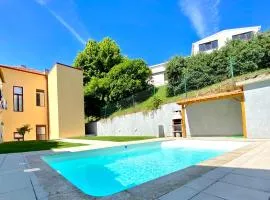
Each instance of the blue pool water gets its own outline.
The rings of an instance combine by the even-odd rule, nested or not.
[[[65,153],[43,157],[43,160],[48,163],[51,167],[57,171],[78,188],[88,195],[97,196],[105,196],[113,194],[163,176],[206,160],[215,157],[224,153],[224,151],[219,151],[213,150],[172,147],[163,146],[160,142],[155,142],[149,144],[131,145],[104,149],[70,153]]]

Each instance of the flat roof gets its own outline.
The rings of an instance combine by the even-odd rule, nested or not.
[[[227,99],[228,98],[240,97],[244,95],[242,90],[240,89],[232,91],[208,95],[198,97],[183,99],[177,102],[177,104],[182,105],[188,105],[190,104],[203,102],[213,100]]]
[[[204,38],[202,38],[202,39],[195,42],[193,42],[193,44],[197,44],[203,41],[208,40],[208,39],[218,35],[222,33],[228,32],[230,31],[241,30],[245,31],[249,29],[258,29],[260,32],[261,26],[251,26],[249,27],[233,28],[229,29],[225,29],[215,33],[211,35],[209,35]]]
[[[149,66],[150,69],[162,66],[166,65],[168,62],[169,61],[165,62],[153,65]]]

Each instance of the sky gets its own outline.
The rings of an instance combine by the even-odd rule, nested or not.
[[[0,64],[13,65],[25,65],[40,70],[49,69],[56,62],[72,65],[74,58],[84,47],[87,40],[92,39],[99,41],[108,36],[115,40],[120,46],[122,53],[131,58],[143,58],[149,66],[163,62],[176,55],[186,56],[190,54],[192,43],[206,36],[225,29],[261,25],[263,31],[270,30],[270,14],[269,10],[270,0],[151,0],[138,0],[134,1],[128,0],[0,0]]]

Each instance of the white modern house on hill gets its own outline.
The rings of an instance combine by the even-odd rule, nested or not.
[[[252,38],[253,35],[258,33],[261,29],[261,26],[255,26],[251,27],[239,28],[231,29],[227,29],[216,33],[200,40],[192,44],[192,50],[191,54],[194,55],[200,52],[204,52],[209,53],[226,45],[226,41],[234,39],[248,40]]]
[[[152,83],[153,85],[158,87],[159,86],[165,85],[167,82],[166,76],[165,74],[166,66],[167,62],[163,62],[165,63],[161,63],[156,65],[149,66],[152,72]]]

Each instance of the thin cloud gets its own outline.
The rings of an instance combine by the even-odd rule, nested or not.
[[[82,36],[68,23],[58,14],[47,6],[48,0],[36,0],[36,2],[47,9],[51,15],[57,19],[73,36],[81,43],[84,45],[86,44],[86,40],[84,40]]]
[[[218,9],[220,2],[220,0],[179,0],[179,5],[183,13],[189,18],[192,23],[192,24],[195,29],[198,36],[202,38],[218,30],[219,28],[219,9]]]

